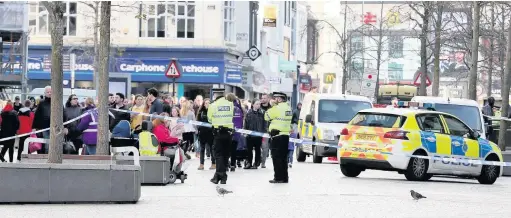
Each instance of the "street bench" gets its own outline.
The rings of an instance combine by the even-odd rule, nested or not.
[[[142,178],[142,185],[165,185],[169,183],[171,178],[170,177],[170,160],[168,157],[160,156],[140,156],[140,162]],[[119,165],[133,165],[134,156],[116,156],[116,163]]]

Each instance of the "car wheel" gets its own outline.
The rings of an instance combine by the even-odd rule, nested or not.
[[[342,174],[347,177],[356,177],[363,171],[358,168],[353,166],[342,164],[341,163],[340,167]]]
[[[313,163],[322,163],[323,157],[317,155],[317,146],[314,146],[313,151]]]
[[[495,183],[500,174],[500,166],[492,165],[483,165],[482,167],[480,176],[478,177],[477,178],[480,184],[486,184],[490,185]],[[487,158],[486,161],[499,161],[498,158]]]
[[[298,147],[297,149],[296,147],[296,160],[299,162],[305,162],[306,160],[306,153],[303,152],[301,148],[302,147]]]
[[[407,180],[412,181],[426,181],[431,178],[431,175],[427,173],[429,165],[429,160],[424,158],[421,158],[414,157],[410,158],[408,166],[404,174]],[[413,154],[416,155],[425,156],[427,155],[421,154]]]

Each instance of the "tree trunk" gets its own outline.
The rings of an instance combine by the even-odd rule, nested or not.
[[[111,1],[102,1],[101,4],[100,42],[99,46],[99,89],[97,90],[98,96],[98,109],[99,117],[97,151],[95,152],[99,155],[109,155],[109,124],[108,105],[109,75],[110,34]]]
[[[503,85],[501,88],[501,96],[503,96],[502,100],[501,117],[506,118],[508,117],[509,109],[509,97],[511,82],[511,28],[508,28],[508,35],[506,55],[506,68],[504,72],[503,79]],[[498,144],[501,150],[505,150],[506,144],[506,136],[508,125],[507,121],[501,120],[500,125],[499,133]]]
[[[474,2],[473,12],[474,14],[473,27],[471,53],[471,62],[472,60],[469,78],[469,93],[468,97],[473,100],[477,100],[477,77],[478,63],[479,41],[479,33],[480,11],[480,2]]]
[[[424,13],[422,19],[423,20],[420,39],[421,46],[420,50],[421,66],[420,68],[421,74],[419,90],[419,96],[426,96],[427,94],[426,86],[427,76],[427,64],[428,60],[427,51],[427,39],[429,27],[430,8],[428,2],[424,2]]]
[[[379,80],[381,64],[382,49],[383,31],[383,20],[384,19],[380,20],[378,35],[377,54],[376,73],[377,71],[374,97],[376,103],[379,95]],[[380,13],[380,17],[383,17],[383,0],[381,3]]]
[[[92,81],[94,89],[98,90],[98,84],[99,64],[99,39],[98,35],[99,25],[99,2],[95,1],[97,2],[94,2],[95,7],[94,10],[94,39],[93,37],[94,43],[94,59],[93,66],[94,70],[93,77],[93,81]]]
[[[487,88],[487,95],[488,97],[492,95],[492,89],[493,77],[492,79],[494,60],[494,51],[495,47],[494,42],[494,38],[493,36],[488,40],[490,40],[489,57],[488,81]],[[495,5],[493,1],[491,4],[491,34],[495,34],[495,21],[496,23],[495,14]]]
[[[347,77],[348,67],[347,69],[349,62],[348,63],[349,58],[348,56],[347,41],[348,39],[346,25],[347,27],[347,3],[345,0],[344,4],[345,8],[344,11],[344,15],[343,34],[344,38],[340,39],[342,40],[342,51],[343,55],[342,60],[343,62],[343,66],[342,70],[343,72],[341,80],[341,90],[342,94],[345,94],[346,90]]]
[[[435,37],[434,58],[434,72],[432,86],[432,95],[435,96],[439,96],[440,74],[440,62],[441,40],[442,19],[443,13],[443,3],[441,2],[436,2],[437,6],[437,17],[435,25]]]
[[[62,163],[63,139],[64,134],[63,127],[63,80],[63,39],[65,23],[64,22],[64,14],[66,7],[64,3],[59,1],[53,2],[41,2],[46,8],[48,12],[50,25],[50,30],[52,47],[51,62],[51,87],[52,91],[51,100],[51,110],[50,133],[50,141],[48,154],[48,163]]]

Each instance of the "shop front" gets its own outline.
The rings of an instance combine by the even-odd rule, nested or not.
[[[198,58],[191,57],[194,55],[180,53],[173,56],[182,56],[176,58],[181,66],[181,77],[176,80],[176,90],[173,90],[173,80],[165,76],[165,72],[172,57],[172,53],[167,53],[167,55],[158,57],[156,52],[154,57],[149,56],[146,52],[132,53],[134,52],[118,57],[112,57],[109,64],[110,72],[129,74],[131,77],[131,94],[143,94],[150,88],[155,88],[162,92],[171,94],[175,92],[177,97],[185,96],[189,98],[194,98],[199,94],[209,98],[210,93],[210,89],[217,85],[226,84],[241,84],[242,76],[241,67],[236,66],[236,64],[224,59],[224,56],[212,55],[204,58],[200,57],[201,52],[196,52]],[[50,84],[51,61],[47,61],[49,56],[45,55],[41,57],[34,57],[29,59],[29,66],[28,77],[31,88],[39,88]],[[92,61],[82,58],[77,58],[77,62],[75,65],[75,88],[93,89],[93,68]],[[69,70],[64,70],[64,80],[71,80],[71,74]],[[226,90],[232,88],[227,85]],[[208,56],[203,53],[202,56]]]

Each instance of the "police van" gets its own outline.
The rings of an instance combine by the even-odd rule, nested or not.
[[[298,133],[297,137],[309,141],[313,141],[328,144],[337,145],[341,131],[348,122],[356,115],[358,111],[365,109],[372,108],[372,103],[370,99],[362,96],[334,94],[309,93],[304,97],[298,123]],[[318,145],[304,144],[295,149],[297,162],[304,162],[307,156],[312,155],[313,163],[321,163],[324,157],[336,157],[338,148]]]
[[[479,133],[481,138],[486,139],[487,126],[484,121],[482,112],[477,101],[472,100],[468,99],[452,98],[439,97],[425,96],[415,96],[410,102],[429,103],[434,104],[435,111],[451,114],[462,120],[465,123],[471,128]]]

